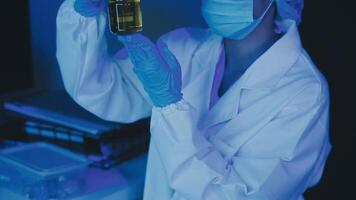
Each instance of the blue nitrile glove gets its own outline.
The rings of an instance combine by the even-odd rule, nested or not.
[[[119,36],[118,38],[124,45],[134,66],[134,71],[142,83],[146,92],[148,93],[154,105],[158,107],[164,107],[170,104],[178,102],[182,99],[181,86],[181,69],[179,64],[174,55],[169,50],[166,44],[161,40],[158,41],[156,45],[147,38],[141,34],[136,33],[128,36]]]
[[[104,9],[107,2],[105,1],[107,0],[75,0],[74,4],[74,8],[76,12],[85,17],[92,17],[97,15]]]

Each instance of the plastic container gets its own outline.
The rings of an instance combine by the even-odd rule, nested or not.
[[[36,199],[40,200],[45,199],[62,199],[72,196],[81,191],[84,179],[84,173],[89,161],[84,157],[73,153],[69,151],[47,143],[40,142],[38,143],[33,143],[7,149],[0,152],[0,186],[9,189],[30,199]]]

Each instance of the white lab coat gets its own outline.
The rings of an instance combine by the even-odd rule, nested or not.
[[[329,99],[327,83],[302,47],[295,22],[286,22],[287,33],[251,65],[238,81],[237,80],[210,110],[209,105],[216,65],[223,49],[222,38],[208,30],[193,28],[181,28],[166,34],[162,38],[179,61],[182,69],[182,91],[184,100],[164,108],[154,108],[143,87],[132,70],[132,65],[124,49],[111,58],[107,53],[104,35],[106,20],[104,14],[96,17],[84,18],[73,11],[73,0],[66,0],[59,11],[57,19],[57,56],[66,89],[73,99],[85,108],[103,119],[120,122],[132,122],[139,119],[151,116],[151,137],[148,159],[144,196],[144,200],[234,200],[241,199],[276,200],[303,199],[302,194],[308,188],[316,184],[320,180],[326,159],[331,149],[328,134],[328,115]]]

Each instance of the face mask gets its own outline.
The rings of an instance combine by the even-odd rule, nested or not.
[[[217,34],[230,39],[241,40],[247,37],[261,22],[274,1],[275,0],[271,0],[267,8],[262,15],[262,16],[257,19],[253,20],[253,0],[202,0],[202,14],[205,20],[211,29]]]

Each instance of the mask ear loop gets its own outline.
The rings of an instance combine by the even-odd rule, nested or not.
[[[245,31],[245,32],[242,37],[243,38],[247,35],[253,30],[261,23],[265,16],[272,6],[275,0],[270,0],[269,4],[263,13],[259,18],[253,20],[252,24],[248,27],[247,27],[243,30],[241,31]],[[234,38],[236,34],[236,33],[231,36],[226,38]]]
[[[262,20],[265,16],[267,13],[271,8],[275,0],[270,0],[270,1],[267,7],[261,16],[255,20],[263,21]]]
[[[270,10],[273,4],[273,2],[274,4],[276,0],[271,0],[269,3],[269,4],[263,14],[257,19],[255,19],[261,21],[259,22],[257,23],[260,23],[261,22],[269,10]],[[283,32],[279,27],[280,27],[280,25],[275,19],[275,22],[274,22],[276,26],[274,30],[275,32],[275,33],[279,34]]]

